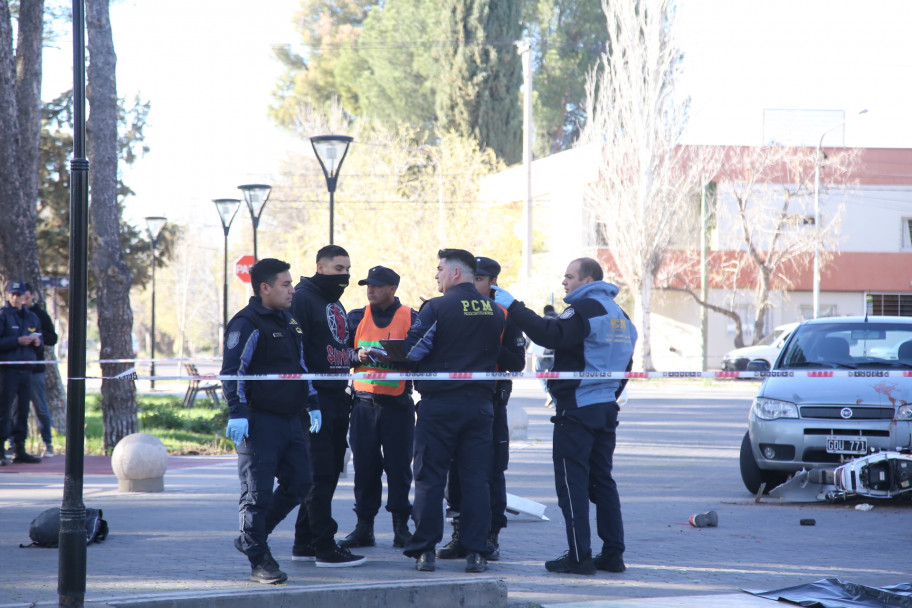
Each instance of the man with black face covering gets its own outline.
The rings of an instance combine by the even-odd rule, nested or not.
[[[352,401],[346,380],[317,380],[312,382],[320,404],[319,423],[311,425],[310,418],[302,421],[311,428],[310,439],[313,485],[298,513],[292,559],[298,561],[316,561],[316,567],[349,567],[364,563],[365,558],[337,545],[334,536],[339,527],[332,516],[332,500],[343,467]],[[291,311],[304,333],[304,356],[307,367],[312,373],[347,373],[357,360],[354,349],[348,346],[349,338],[346,326],[346,312],[339,300],[349,282],[351,265],[349,255],[342,247],[331,245],[319,249],[316,258],[316,274],[311,277],[302,277],[296,287]],[[281,495],[276,500],[293,502],[293,497]]]

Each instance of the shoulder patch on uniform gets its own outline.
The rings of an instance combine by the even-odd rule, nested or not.
[[[561,319],[568,319],[572,317],[575,313],[574,309],[571,307],[563,311],[559,317]]]
[[[238,345],[240,338],[240,331],[230,331],[226,339],[226,346],[228,349],[232,349]]]

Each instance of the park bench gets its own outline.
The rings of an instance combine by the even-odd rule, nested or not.
[[[190,380],[183,402],[184,407],[192,407],[197,397],[199,392],[204,392],[207,397],[212,400],[216,407],[220,406],[219,393],[222,385],[218,382],[203,385],[197,377]],[[200,376],[199,372],[195,364],[189,363],[184,363],[184,367],[190,376]]]

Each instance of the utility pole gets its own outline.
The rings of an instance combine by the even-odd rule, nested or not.
[[[533,133],[532,110],[532,74],[531,43],[527,38],[522,41],[517,43],[517,52],[521,55],[524,81],[523,88],[523,162],[525,173],[525,196],[523,210],[522,267],[522,278],[527,284],[531,281],[532,273],[532,181],[532,145]]]

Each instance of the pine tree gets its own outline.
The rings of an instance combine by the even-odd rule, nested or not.
[[[444,38],[451,46],[442,53],[441,74],[436,100],[439,133],[453,131],[463,136],[474,138],[483,146],[491,149],[508,164],[518,162],[521,157],[521,111],[519,91],[522,79],[521,66],[514,44],[521,36],[521,6],[518,2],[482,0],[446,0],[444,16]]]

